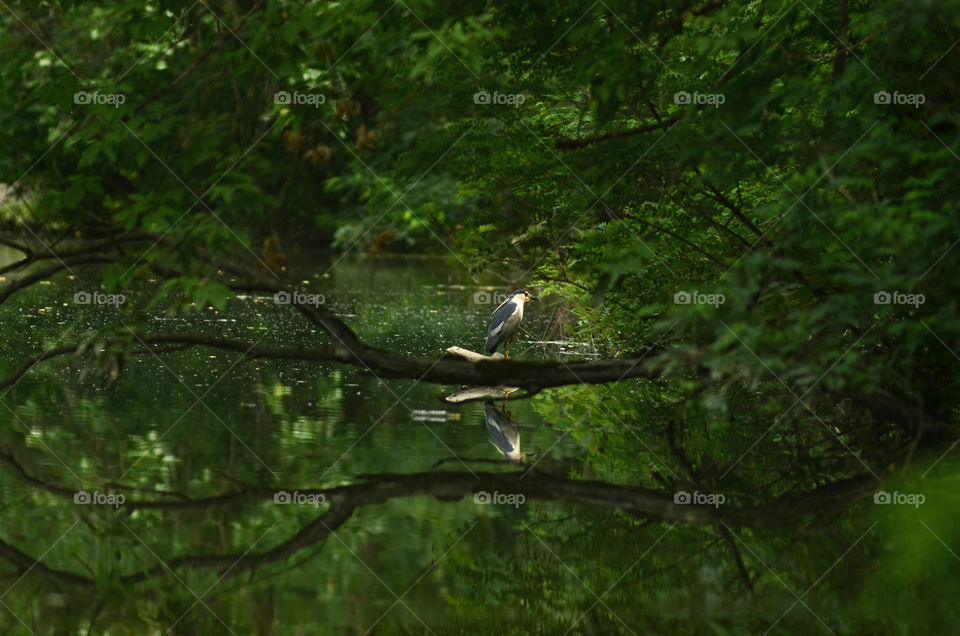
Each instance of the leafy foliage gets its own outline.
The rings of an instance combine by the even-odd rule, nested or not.
[[[289,367],[255,368],[218,398],[242,422],[235,396],[252,392],[256,429],[238,437],[216,427],[198,439],[126,420],[128,402],[164,399],[117,388],[156,391],[149,374],[129,369],[138,334],[166,326],[279,333],[289,342],[310,343],[316,335],[230,287],[242,272],[254,287],[309,271],[311,250],[434,252],[448,257],[448,284],[497,275],[500,283],[536,285],[557,311],[542,333],[577,342],[580,354],[642,357],[658,379],[560,390],[536,396],[528,413],[576,448],[547,446],[539,470],[663,492],[699,487],[760,505],[864,474],[892,480],[889,486],[931,494],[922,529],[915,510],[855,508],[787,531],[686,527],[546,501],[484,520],[467,536],[472,509],[446,513],[437,501],[393,502],[358,513],[340,546],[325,545],[327,629],[349,633],[398,608],[389,595],[359,610],[368,576],[351,559],[357,552],[384,565],[391,589],[406,589],[408,569],[432,566],[437,546],[391,541],[389,531],[443,545],[465,535],[464,546],[411,601],[429,619],[462,631],[615,633],[627,622],[653,632],[811,631],[821,618],[787,610],[804,590],[835,631],[947,632],[956,617],[945,601],[957,593],[944,554],[960,537],[947,487],[957,470],[949,457],[959,403],[958,183],[952,177],[960,158],[957,3],[787,2],[535,2],[212,1],[11,3],[0,15],[0,243],[27,256],[3,267],[3,326],[19,357],[2,361],[7,374],[37,351],[80,340],[75,359],[19,386],[2,437],[27,472],[45,484],[112,483],[138,463],[129,488],[214,497],[239,481],[277,485],[258,465],[237,467],[236,439],[305,487],[337,485],[397,461],[383,453],[394,437],[349,456],[363,430],[341,436],[349,405],[369,415],[360,395],[382,393],[380,384],[327,368],[311,402],[292,404]],[[152,509],[129,517],[86,514],[85,535],[56,544],[62,529],[47,522],[56,491],[40,487],[11,507],[3,540],[25,545],[64,571],[81,564],[101,597],[120,597],[101,620],[140,632],[191,615],[183,630],[210,633],[223,625],[190,611],[195,598],[166,578],[125,590],[119,576],[153,557],[132,539],[174,518]],[[245,549],[273,524],[293,535],[313,518],[251,507],[178,516],[162,538],[164,555]],[[392,308],[372,297],[338,304],[369,343],[428,356],[440,348],[423,325],[454,339],[481,319],[454,301],[402,319],[378,323]],[[31,278],[129,296],[114,312],[78,310],[78,318],[31,331],[64,300],[16,287]],[[216,614],[235,616],[244,631],[268,631],[276,570],[212,601]],[[183,353],[170,364],[196,377],[231,369]],[[323,573],[316,563],[283,581],[308,590]],[[32,579],[16,610],[32,609],[34,591],[60,594],[56,586]],[[623,572],[623,559],[639,564],[595,611],[598,593]],[[291,602],[292,628],[320,629],[318,618]],[[435,436],[416,442],[417,459],[439,453]],[[342,290],[328,273],[308,281],[324,293]],[[190,571],[187,586],[206,590],[216,577]],[[417,616],[389,619],[393,629],[419,631]],[[313,461],[341,466],[329,479],[312,473]],[[24,295],[44,311],[23,314],[11,305]],[[66,610],[41,626],[74,629]],[[349,280],[355,289],[373,286],[374,269]],[[0,483],[11,494],[24,480],[14,469]],[[817,583],[849,551],[849,561],[820,588]],[[56,389],[67,376],[83,388],[79,395]],[[322,400],[331,413],[302,415]],[[51,465],[51,447],[71,461]],[[643,556],[661,538],[670,549]],[[198,430],[211,422],[195,414],[188,419]],[[302,442],[323,440],[315,455]],[[3,571],[17,582],[24,567]],[[412,459],[395,469],[420,470]]]

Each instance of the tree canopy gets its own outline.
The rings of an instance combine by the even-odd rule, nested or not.
[[[233,266],[273,273],[262,240],[274,231],[350,248],[420,245],[450,254],[453,264],[474,272],[507,259],[552,290],[581,301],[582,332],[601,337],[607,353],[617,356],[669,342],[656,360],[670,368],[703,367],[719,396],[735,381],[761,382],[780,395],[841,386],[848,395],[884,394],[884,414],[943,422],[951,413],[958,313],[949,273],[957,263],[954,182],[948,177],[957,160],[950,58],[954,25],[934,6],[761,3],[543,5],[338,3],[112,4],[11,7],[6,16],[3,106],[6,243],[26,248],[23,265],[47,264],[44,276],[106,264],[101,281],[111,291],[162,275],[154,302],[180,290],[188,301],[221,306],[233,296],[222,274]]]

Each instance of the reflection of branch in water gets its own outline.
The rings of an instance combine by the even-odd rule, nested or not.
[[[504,401],[511,401],[528,399],[539,392],[539,389],[529,389],[520,394],[516,394],[517,388],[508,387],[501,388],[497,387],[472,387],[457,392],[443,398],[445,402],[452,404],[460,404],[491,399],[501,399]],[[513,388],[508,392],[506,388]]]
[[[530,528],[535,528],[543,525],[550,524],[556,524],[563,523],[571,519],[577,518],[577,514],[571,514],[563,517],[552,519],[545,519],[529,523],[528,526]]]
[[[718,529],[729,552],[736,566],[740,578],[751,597],[754,596],[753,578],[747,569],[743,560],[742,555],[734,540],[735,538],[732,532],[726,525],[721,523]]]
[[[435,469],[448,462],[479,463],[484,463],[500,465],[509,465],[512,463],[505,459],[477,458],[453,457],[447,457],[439,460],[432,465],[430,470]]]
[[[89,586],[93,585],[93,579],[62,570],[50,568],[41,561],[19,550],[0,539],[0,556],[18,567],[21,573],[31,572],[65,586]]]
[[[671,454],[676,460],[692,486],[701,489],[703,485],[695,469],[684,451],[682,443],[677,444],[677,419],[673,418],[669,422],[667,428],[667,440]],[[736,567],[740,579],[750,596],[754,596],[753,579],[746,567],[741,553],[734,540],[734,536],[728,526],[722,522],[716,527]],[[680,420],[680,428],[679,435],[681,439],[684,433],[682,420]]]
[[[189,500],[188,496],[180,492],[175,491],[148,489],[150,488],[143,488],[110,481],[105,483],[104,486],[109,489],[152,494],[165,496],[175,498],[181,500]]]
[[[9,466],[20,480],[27,484],[41,489],[64,498],[72,498],[76,491],[56,485],[51,484],[34,477],[28,473],[12,455],[5,452],[0,451],[0,462]]]
[[[428,496],[444,501],[459,501],[480,491],[520,492],[529,500],[553,500],[622,511],[652,521],[767,529],[792,525],[808,516],[844,507],[856,500],[868,496],[875,490],[876,481],[868,477],[856,477],[818,488],[802,495],[781,497],[769,503],[747,507],[675,504],[674,494],[600,482],[579,481],[532,472],[478,473],[433,472],[397,475],[360,475],[361,483],[314,491],[326,495],[330,508],[285,541],[266,551],[212,555],[187,555],[174,558],[163,564],[119,577],[119,582],[125,584],[142,582],[180,568],[216,569],[224,576],[232,576],[283,561],[303,550],[321,542],[348,520],[356,509],[398,498]],[[178,510],[260,501],[273,497],[275,490],[258,489],[199,500],[164,502],[128,501],[121,507],[128,510],[148,508]],[[49,567],[35,558],[0,540],[0,556],[26,571],[30,570],[64,585],[92,587],[93,578]],[[55,488],[52,492],[59,495],[64,489]]]

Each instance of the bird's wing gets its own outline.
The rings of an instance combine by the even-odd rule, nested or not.
[[[515,313],[515,303],[510,302],[502,306],[494,315],[489,328],[485,347],[488,352],[493,350],[504,340],[512,334],[509,318]],[[511,328],[515,330],[516,326],[514,323]]]
[[[517,450],[518,435],[517,430],[512,421],[508,418],[493,405],[488,406],[484,406],[485,423],[492,441],[505,455],[509,455]]]
[[[512,302],[514,299],[513,295],[509,296],[502,302],[500,304],[494,311],[494,315],[497,312],[505,305],[509,302]]]
[[[500,331],[500,337],[505,340],[513,335],[517,330],[521,321],[521,315],[519,311],[509,314],[504,322],[501,330]]]

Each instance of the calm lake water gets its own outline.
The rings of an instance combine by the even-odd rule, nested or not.
[[[742,414],[678,413],[664,385],[642,381],[551,390],[510,404],[502,422],[515,426],[532,480],[557,480],[557,489],[525,494],[522,479],[506,491],[459,497],[443,489],[464,475],[523,474],[493,444],[480,402],[449,406],[441,399],[463,387],[379,379],[365,370],[337,364],[245,359],[240,353],[201,348],[121,356],[102,350],[103,329],[121,309],[73,303],[74,293],[98,291],[89,282],[57,278],[0,305],[4,378],[27,356],[68,343],[87,342],[84,353],[43,361],[0,397],[0,564],[0,629],[5,633],[213,634],[498,633],[943,633],[957,624],[958,580],[957,462],[945,443],[918,451],[907,464],[887,448],[877,449],[809,420],[811,451],[799,452],[789,426],[760,439],[740,425]],[[315,262],[294,272],[367,342],[403,354],[436,358],[451,344],[480,351],[494,303],[489,293],[439,258],[348,259]],[[219,313],[210,308],[171,318],[142,307],[123,314],[128,332],[197,332],[267,345],[306,347],[326,344],[326,336],[270,297],[249,297]],[[593,494],[572,496],[567,480],[632,487],[634,493],[697,498],[702,507],[737,506],[756,511],[742,524],[687,522],[589,502]],[[587,357],[597,352],[569,339],[562,297],[530,305],[510,356],[526,360]],[[824,501],[822,513],[794,523],[775,523],[785,509],[762,506],[870,471],[893,474],[889,506],[872,495]],[[421,474],[416,483],[378,482],[383,474]],[[126,291],[131,307],[142,303],[146,291]],[[373,484],[368,490],[333,489],[351,484]],[[749,414],[772,422],[776,414]]]

